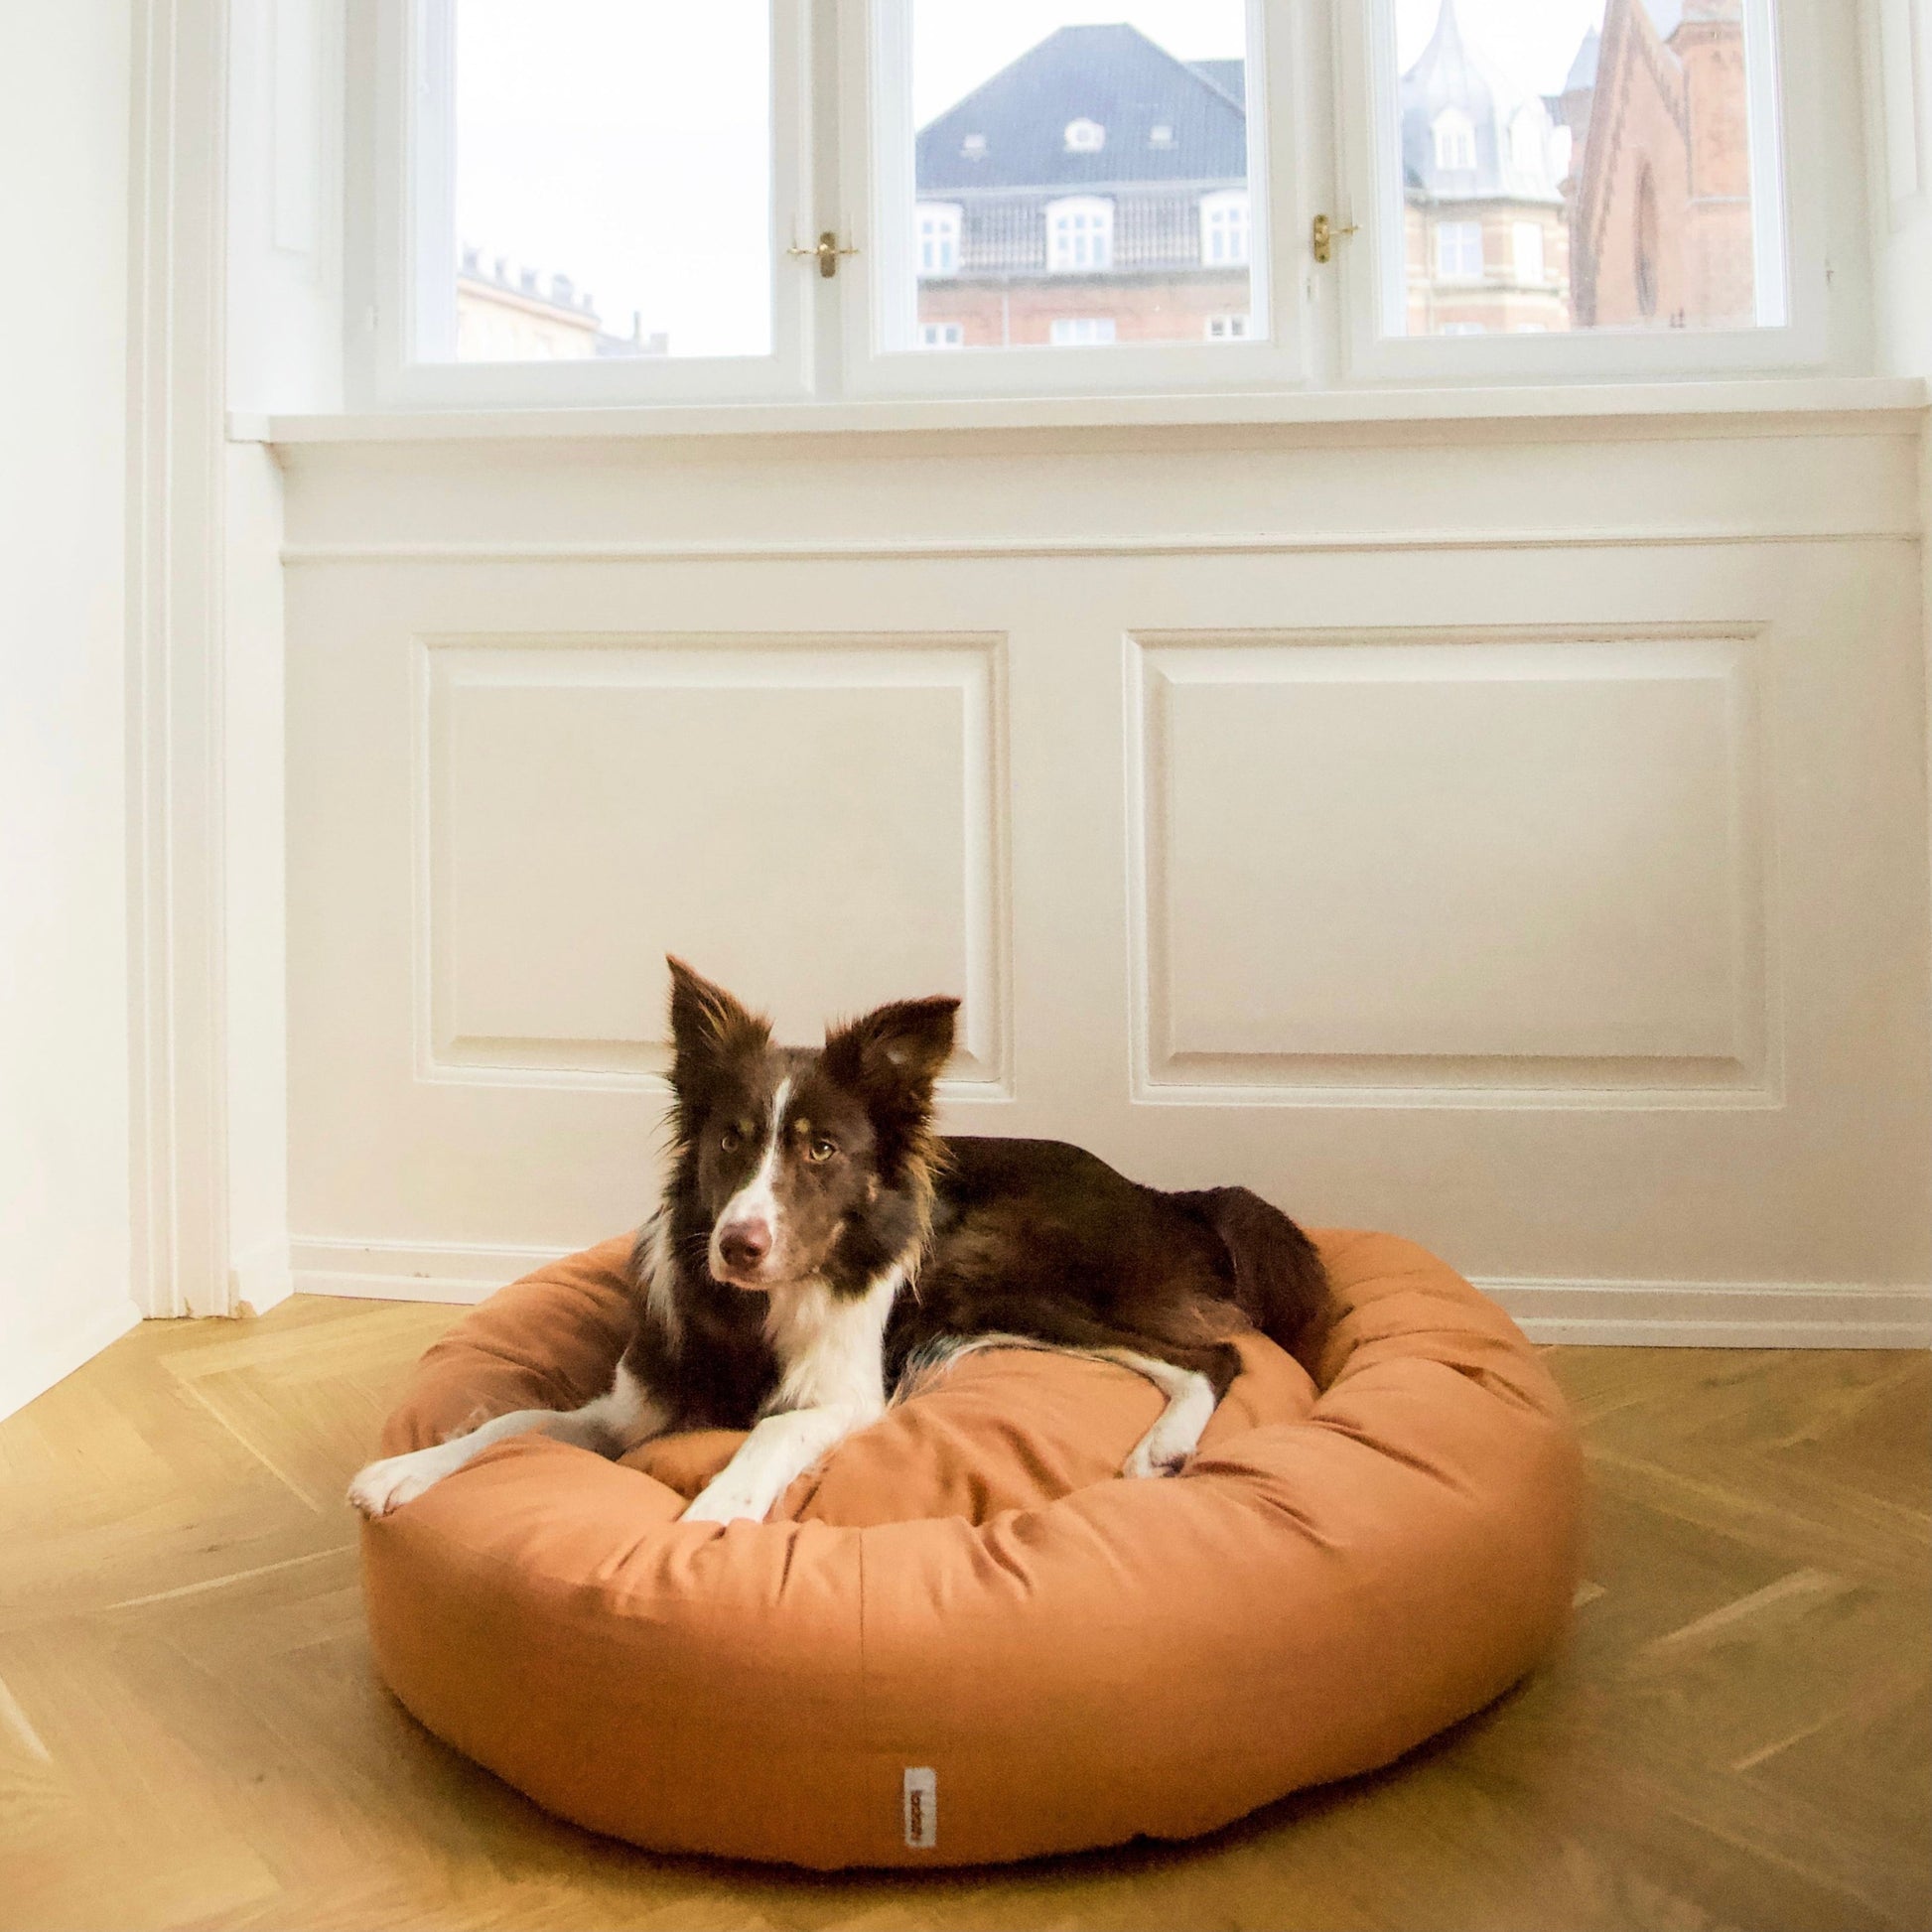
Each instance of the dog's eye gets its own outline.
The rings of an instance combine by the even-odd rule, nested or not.
[[[807,1149],[808,1159],[814,1163],[822,1163],[834,1157],[839,1152],[836,1144],[822,1137],[813,1138]]]
[[[741,1136],[735,1128],[726,1128],[719,1134],[719,1144],[721,1151],[728,1154],[736,1151],[741,1144]]]

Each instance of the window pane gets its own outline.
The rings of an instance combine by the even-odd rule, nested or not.
[[[702,7],[630,0],[454,0],[454,122],[455,329],[425,333],[424,351],[471,362],[646,355],[745,356],[771,352],[769,14],[763,0],[710,0]]]
[[[1392,13],[1397,72],[1394,138],[1400,146],[1405,303],[1391,303],[1390,328],[1411,335],[1632,329],[1734,329],[1778,319],[1777,267],[1756,262],[1764,174],[1754,178],[1751,134],[1756,41],[1747,18],[1755,0],[1383,0]]]
[[[919,346],[999,347],[1241,341],[1256,305],[1250,285],[1245,0],[1145,0],[1145,4],[1042,5],[1034,0],[910,0],[914,221],[905,284],[887,292],[887,309]]]

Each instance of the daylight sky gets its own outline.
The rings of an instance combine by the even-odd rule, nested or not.
[[[634,310],[647,331],[668,330],[674,354],[757,354],[768,350],[768,57],[765,0],[458,0],[458,238],[549,276],[560,271],[593,294],[608,329],[627,335]],[[1097,0],[1096,4],[1049,4],[1044,0],[912,0],[915,117],[923,123],[1061,24],[1129,21],[1182,59],[1235,58],[1244,54],[1246,9],[1241,0]],[[1601,20],[1602,0],[1456,0],[1464,33],[1520,85],[1551,92],[1561,83],[1586,29]],[[1411,63],[1432,32],[1441,0],[1394,0],[1400,62]]]

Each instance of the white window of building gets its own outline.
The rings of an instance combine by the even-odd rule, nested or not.
[[[1053,319],[1050,324],[1049,341],[1053,346],[1084,346],[1114,344],[1116,337],[1115,318],[1085,316]]]
[[[1149,143],[1152,148],[1167,149],[1174,146],[1174,131],[1172,125],[1167,123],[1156,123],[1150,128]]]
[[[1205,339],[1209,341],[1247,340],[1250,330],[1250,317],[1246,314],[1220,314],[1207,317],[1204,328]]]
[[[1248,262],[1250,225],[1248,197],[1245,191],[1222,191],[1203,196],[1200,203],[1201,258],[1204,265],[1244,265]]]
[[[1094,197],[1071,197],[1048,204],[1045,211],[1047,228],[1049,270],[1056,273],[1101,272],[1112,267],[1114,207],[1110,200]]]
[[[1546,278],[1544,229],[1539,221],[1517,221],[1512,224],[1512,246],[1515,278],[1519,284],[1542,285]]]
[[[1488,332],[1482,323],[1446,323],[1439,331],[1440,335],[1450,337],[1469,337],[1482,335]]]
[[[964,158],[976,161],[984,159],[987,152],[987,137],[982,133],[973,132],[963,136],[961,144],[961,153]]]
[[[1475,129],[1469,117],[1458,109],[1447,108],[1433,122],[1436,167],[1442,171],[1470,171],[1476,166]]]
[[[918,344],[921,348],[958,348],[963,346],[963,324],[956,322],[921,323],[918,327]]]
[[[1534,103],[1527,103],[1519,111],[1511,125],[1510,144],[1512,166],[1518,173],[1540,179],[1544,173],[1546,146],[1544,117]]]
[[[918,273],[921,278],[946,277],[957,273],[958,263],[961,210],[957,204],[919,204],[917,210],[917,253]]]
[[[1482,227],[1478,221],[1443,221],[1435,227],[1437,276],[1439,280],[1455,281],[1479,280],[1483,272]]]
[[[1105,130],[1102,125],[1088,118],[1077,118],[1067,124],[1064,130],[1064,151],[1071,153],[1088,153],[1101,151],[1105,143]]]

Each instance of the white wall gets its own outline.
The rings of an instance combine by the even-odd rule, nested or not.
[[[64,0],[63,5],[0,8],[0,366],[8,371],[0,430],[0,1414],[17,1407],[130,1324],[127,1006],[123,671],[128,102],[131,9],[126,0]]]
[[[949,1129],[1071,1138],[1157,1184],[1248,1181],[1314,1223],[1389,1227],[1432,1245],[1553,1335],[1896,1344],[1928,1335],[1926,1195],[1931,1131],[1917,390],[1878,384],[1767,391],[1731,415],[888,435],[290,444],[287,448],[292,1171],[297,1285],[457,1297],[636,1220],[649,1201],[663,1093],[662,951],[671,946],[774,1010],[787,1036],[888,993],[962,991],[967,1050],[944,1090]]]

